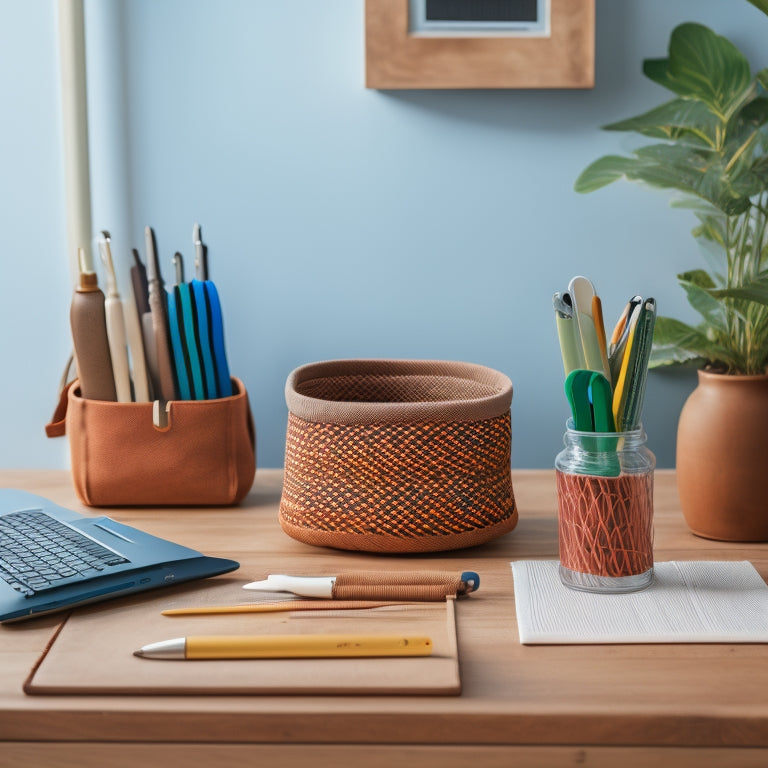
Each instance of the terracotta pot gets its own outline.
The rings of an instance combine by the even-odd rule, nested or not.
[[[720,374],[698,371],[699,383],[684,405],[679,421],[676,464],[678,489],[683,515],[694,534],[707,538],[728,541],[768,541],[768,375],[747,376]]]

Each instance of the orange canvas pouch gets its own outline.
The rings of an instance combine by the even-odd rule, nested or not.
[[[232,505],[241,501],[251,488],[255,472],[255,430],[245,387],[239,379],[232,378],[234,394],[230,397],[207,400],[176,400],[168,402],[163,413],[159,413],[159,402],[123,403],[83,399],[76,379],[64,389],[52,421],[45,427],[49,437],[67,434],[69,440],[72,478],[76,492],[84,504],[91,506],[172,506]]]

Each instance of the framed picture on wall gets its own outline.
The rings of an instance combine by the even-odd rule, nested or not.
[[[595,0],[365,0],[366,87],[376,89],[547,88],[591,88],[594,84],[594,54]]]

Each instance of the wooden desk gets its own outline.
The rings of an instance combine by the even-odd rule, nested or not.
[[[513,474],[521,521],[514,532],[482,548],[422,557],[362,555],[312,548],[284,536],[276,521],[282,474],[277,471],[259,471],[254,489],[242,506],[232,509],[157,510],[114,510],[109,513],[117,519],[206,552],[240,560],[242,579],[253,580],[271,572],[333,572],[339,568],[425,567],[478,570],[482,578],[481,591],[457,605],[460,660],[464,693],[458,697],[62,697],[24,696],[20,686],[58,623],[54,616],[0,628],[0,766],[213,766],[387,767],[400,766],[622,766],[768,766],[768,645],[520,646],[517,633],[510,561],[516,558],[557,557],[554,476],[550,471],[526,471]],[[656,559],[749,559],[768,577],[768,546],[709,542],[690,535],[678,510],[674,474],[661,470],[656,479]],[[96,515],[78,503],[66,472],[0,471],[0,484],[40,493],[66,506]]]

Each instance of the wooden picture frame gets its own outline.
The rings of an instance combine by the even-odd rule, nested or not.
[[[550,0],[549,34],[545,36],[496,35],[492,36],[418,36],[409,32],[409,0],[365,0],[366,70],[366,87],[373,89],[588,88],[594,87],[595,0]]]

